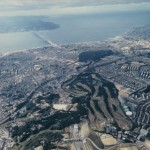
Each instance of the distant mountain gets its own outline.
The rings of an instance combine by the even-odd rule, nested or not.
[[[36,16],[23,16],[23,17],[18,16],[16,17],[0,17],[0,33],[18,32],[31,31],[36,31],[47,30],[51,30],[59,28],[59,25],[56,24],[48,21],[46,21],[46,17]]]

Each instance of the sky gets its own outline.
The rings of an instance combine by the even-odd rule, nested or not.
[[[33,15],[37,16],[42,15],[46,15],[57,16],[71,14],[78,14],[97,13],[102,13],[118,11],[122,11],[141,10],[150,10],[150,0],[0,0],[0,16],[24,16]]]

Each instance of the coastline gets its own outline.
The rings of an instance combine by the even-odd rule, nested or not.
[[[48,45],[48,46],[34,47],[29,49],[25,49],[13,51],[11,52],[12,51],[6,52],[0,52],[0,57],[2,57],[12,54],[16,53],[20,53],[24,52],[22,53],[27,52],[31,50],[35,50],[46,47],[50,47],[52,45]]]

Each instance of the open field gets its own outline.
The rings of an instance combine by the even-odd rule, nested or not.
[[[146,139],[144,143],[147,147],[148,148],[150,149],[150,140]]]
[[[139,149],[135,146],[131,146],[131,147],[120,148],[120,150],[137,150]]]
[[[103,134],[101,137],[102,142],[105,146],[108,145],[106,146],[110,145],[114,145],[117,144],[117,140],[110,135],[108,134]]]
[[[122,86],[122,85],[115,83],[116,88],[119,90],[119,95],[124,97],[128,97],[128,94],[127,89]]]

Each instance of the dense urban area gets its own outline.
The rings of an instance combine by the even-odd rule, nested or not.
[[[145,26],[136,28],[132,31],[122,36],[118,36],[103,42],[92,42],[73,44],[58,45],[54,44],[48,47],[38,48],[0,56],[0,80],[1,84],[0,89],[0,149],[21,150],[50,150],[54,149],[87,150],[150,150],[150,26]]]

